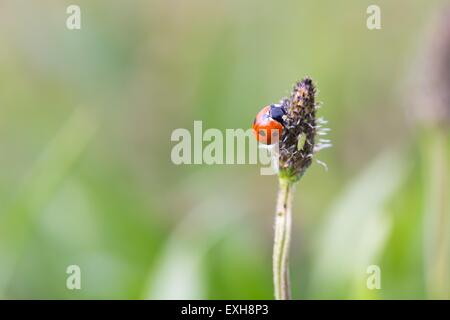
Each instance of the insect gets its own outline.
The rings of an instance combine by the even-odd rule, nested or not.
[[[261,143],[269,145],[273,144],[279,141],[284,127],[284,122],[283,117],[286,113],[284,109],[281,105],[273,104],[264,107],[257,115],[253,123],[252,128],[257,140]]]

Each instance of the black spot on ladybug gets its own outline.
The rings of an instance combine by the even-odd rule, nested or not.
[[[260,130],[259,133],[261,136],[265,136],[266,135],[265,130]]]

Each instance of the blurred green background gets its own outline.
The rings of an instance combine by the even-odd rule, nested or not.
[[[323,106],[319,113],[328,120],[334,147],[318,154],[318,158],[328,164],[328,172],[314,163],[296,189],[291,260],[292,291],[295,298],[419,299],[448,297],[449,274],[448,259],[449,140],[446,129],[422,129],[411,119],[405,97],[414,93],[407,85],[427,37],[427,30],[446,1],[405,0],[387,1],[297,1],[210,1],[204,0],[182,1],[55,1],[0,0],[0,298],[117,299],[272,299],[272,227],[277,185],[276,177],[259,175],[259,165],[174,165],[170,159],[172,131],[177,128],[193,129],[193,120],[203,120],[203,128],[248,128],[261,107],[288,95],[293,83],[307,74],[316,81]],[[72,3],[81,6],[81,31],[66,29],[66,7]],[[82,274],[82,290],[66,289],[66,267],[79,264]],[[366,29],[367,7],[373,3],[381,7],[382,30]],[[378,265],[381,270],[381,290],[366,289],[367,266]],[[442,218],[439,223],[426,223],[437,216]]]

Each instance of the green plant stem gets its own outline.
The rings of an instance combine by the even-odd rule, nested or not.
[[[292,200],[292,195],[294,186],[293,182],[283,178],[280,178],[275,220],[275,228],[273,256],[273,270],[275,299],[278,300],[287,300],[291,299],[289,273],[289,268],[288,264],[289,260],[289,254],[291,231],[291,226],[292,214],[291,210]]]
[[[429,298],[436,299],[449,299],[449,280],[448,276],[450,243],[450,202],[448,196],[450,189],[448,165],[449,158],[447,150],[447,144],[448,138],[446,134],[440,130],[429,132],[427,143],[429,159],[428,160],[428,167],[426,172],[428,180],[428,192],[426,201],[425,224],[425,248],[426,274]]]

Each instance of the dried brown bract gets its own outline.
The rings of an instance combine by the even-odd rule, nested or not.
[[[314,153],[324,148],[331,146],[330,141],[325,139],[319,139],[318,136],[324,136],[329,129],[321,127],[327,123],[322,118],[316,119],[316,111],[319,106],[316,102],[316,87],[311,78],[306,77],[301,81],[297,82],[294,86],[292,93],[289,99],[283,99],[281,102],[286,112],[284,116],[284,122],[285,128],[282,135],[279,148],[280,152],[279,161],[280,176],[296,181],[303,175],[305,171],[311,164]]]

